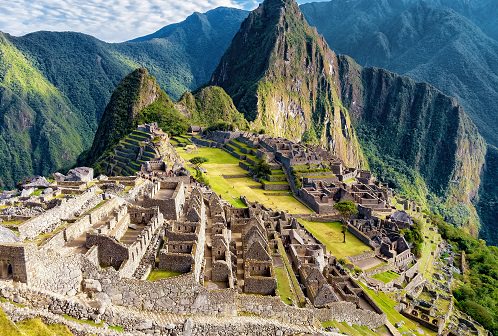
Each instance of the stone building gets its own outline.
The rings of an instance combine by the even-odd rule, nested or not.
[[[204,247],[206,236],[206,208],[202,191],[198,188],[194,188],[185,206],[183,214],[180,221],[174,221],[166,227],[163,249],[159,252],[159,262],[158,269],[183,273],[193,272],[196,280],[200,281],[201,272],[204,265]]]

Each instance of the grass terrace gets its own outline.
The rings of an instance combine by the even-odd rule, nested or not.
[[[277,290],[278,294],[283,302],[289,305],[294,301],[295,303],[295,296],[292,290],[292,287],[288,275],[287,270],[283,267],[275,267],[275,273],[277,281]]]
[[[313,222],[299,219],[299,222],[323,244],[324,244],[329,252],[337,258],[345,258],[361,254],[365,252],[372,251],[370,247],[366,245],[348,231],[346,234],[346,243],[343,243],[343,239],[342,226],[340,222]]]
[[[182,274],[181,272],[168,271],[160,270],[152,270],[147,278],[147,280],[152,282],[160,280],[174,277],[178,276]]]
[[[201,147],[196,150],[188,153],[184,148],[175,147],[180,156],[187,161],[198,156],[207,158],[209,161],[201,166],[208,172],[204,174],[213,190],[224,199],[236,207],[245,207],[244,203],[240,200],[240,196],[246,196],[252,202],[257,201],[270,208],[286,211],[293,214],[311,214],[312,210],[307,207],[296,199],[290,193],[274,192],[269,192],[262,189],[262,184],[249,177],[232,177],[235,176],[244,176],[248,173],[238,165],[239,160],[222,149]],[[193,167],[189,168],[193,173]]]
[[[388,283],[398,278],[399,276],[399,274],[393,271],[386,271],[388,272],[384,272],[373,275],[372,278],[381,281],[385,283]]]
[[[4,310],[0,309],[0,335],[5,336],[74,336],[71,332],[66,326],[58,324],[50,325],[45,324],[40,318],[31,319],[22,321],[16,324],[11,321],[10,320],[3,311]]]
[[[343,334],[353,336],[379,336],[377,335],[385,336],[389,336],[391,335],[387,328],[383,326],[375,330],[372,330],[365,326],[354,325],[350,325],[344,322],[330,321],[321,323],[324,328],[328,328],[328,327],[337,329]]]

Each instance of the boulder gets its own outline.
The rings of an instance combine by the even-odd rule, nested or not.
[[[85,292],[90,293],[96,292],[100,292],[102,291],[102,287],[100,282],[98,280],[90,279],[85,279],[83,282],[83,287]]]
[[[78,168],[71,169],[68,173],[64,181],[85,182],[89,182],[93,181],[94,177],[94,172],[93,168],[85,167],[76,167]]]

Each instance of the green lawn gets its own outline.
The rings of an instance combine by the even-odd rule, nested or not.
[[[371,248],[362,242],[349,232],[346,233],[346,243],[343,243],[342,227],[340,222],[312,222],[301,219],[298,221],[323,244],[324,244],[329,252],[337,258],[345,258],[351,256],[358,255],[371,250]]]
[[[0,327],[1,335],[4,336],[24,336],[14,323],[10,321],[10,320],[5,314],[1,308],[0,311]]]
[[[26,336],[71,336],[73,335],[70,330],[66,326],[62,325],[46,325],[40,318],[31,319],[19,322],[17,325],[20,331]]]
[[[269,192],[262,189],[260,183],[253,180],[249,177],[237,178],[226,178],[223,176],[238,175],[247,175],[246,171],[238,166],[239,160],[234,157],[227,152],[217,148],[206,148],[202,147],[193,152],[188,153],[182,148],[175,148],[180,156],[187,161],[194,157],[199,156],[206,157],[209,161],[201,166],[207,170],[206,176],[212,189],[221,197],[236,207],[242,207],[246,206],[240,200],[240,196],[246,196],[249,201],[253,202],[257,201],[266,206],[273,209],[287,211],[292,214],[310,214],[314,212],[296,199],[290,194],[281,197],[282,193],[265,195]]]
[[[231,164],[238,165],[239,160],[227,152],[223,150],[216,148],[198,147],[195,151],[188,152],[183,148],[176,148],[180,156],[187,161],[193,158],[199,156],[208,159],[207,164],[211,165],[214,164]]]
[[[283,267],[275,267],[275,273],[277,281],[277,288],[278,294],[283,302],[290,305],[293,301],[296,302],[295,296],[292,290],[290,282],[286,269],[282,266]]]
[[[152,270],[147,278],[147,280],[152,282],[157,281],[163,279],[169,278],[181,275],[183,273],[170,271],[156,270]]]
[[[386,271],[388,272],[384,272],[373,275],[372,277],[377,280],[381,281],[385,283],[388,283],[398,278],[399,276],[399,274],[395,272],[391,271]]]
[[[358,282],[363,289],[382,310],[386,315],[388,320],[394,325],[398,322],[404,321],[404,323],[402,327],[397,330],[403,334],[406,333],[413,333],[416,335],[437,335],[432,331],[423,327],[411,320],[406,318],[393,308],[397,305],[397,302],[387,294],[381,291],[376,292],[376,291],[370,289],[362,283]]]
[[[355,336],[361,335],[362,336],[390,335],[390,334],[386,327],[383,326],[373,331],[365,326],[353,325],[351,326],[346,323],[342,322],[332,321],[322,322],[322,326],[325,328],[330,327],[339,329],[340,332],[346,335]]]

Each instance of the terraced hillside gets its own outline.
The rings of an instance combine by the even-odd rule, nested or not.
[[[240,160],[239,166],[250,173],[254,171],[256,165],[258,165],[261,160],[256,155],[257,149],[236,139],[231,139],[225,146],[225,150]],[[286,191],[291,190],[282,167],[278,164],[270,164],[271,172],[258,179],[264,190],[273,191]]]
[[[99,171],[107,175],[116,176],[130,176],[135,175],[141,169],[141,165],[153,160],[157,159],[161,156],[160,152],[161,142],[160,140],[154,142],[154,135],[143,131],[135,130],[119,142],[114,148],[111,154],[103,158],[97,165]]]

